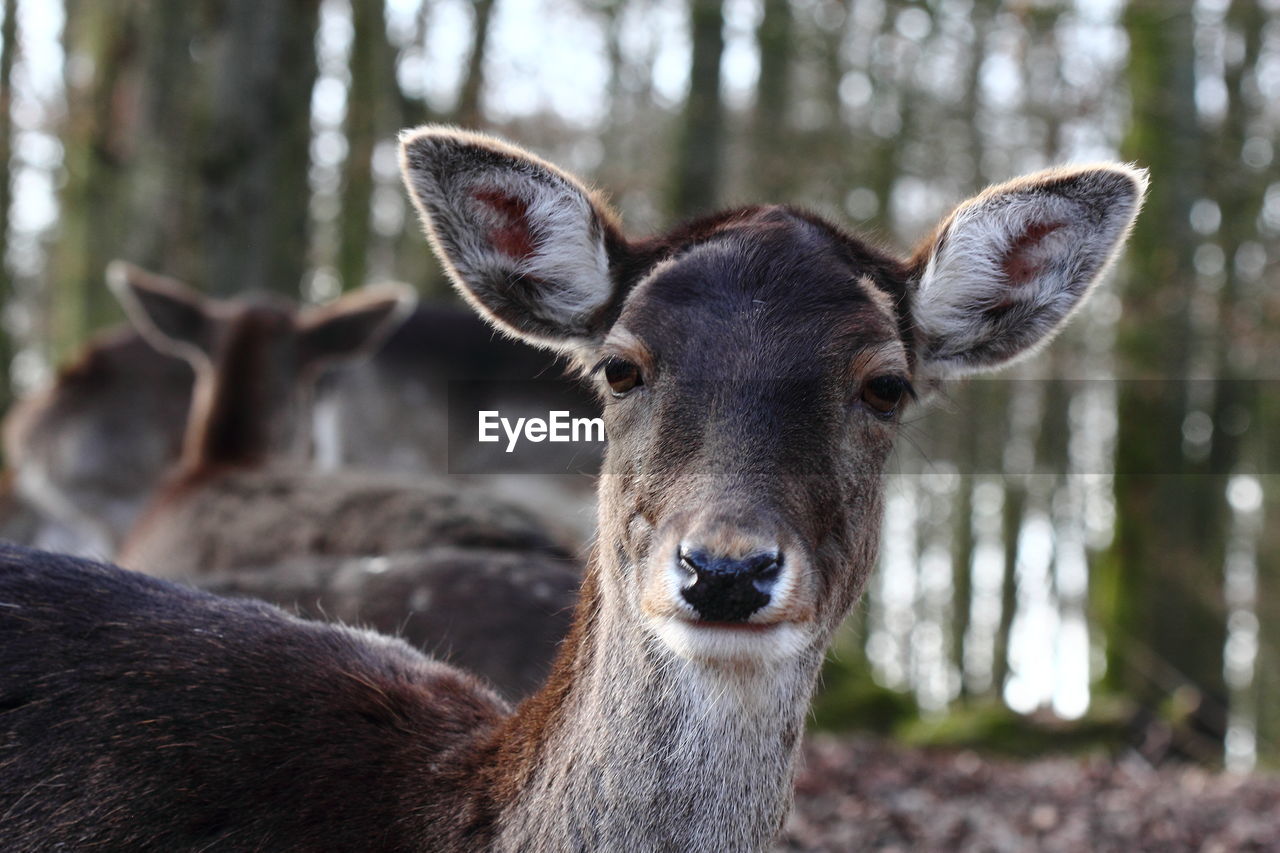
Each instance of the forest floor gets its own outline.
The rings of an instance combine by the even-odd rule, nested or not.
[[[1139,759],[1051,757],[1027,762],[982,757],[971,751],[913,748],[867,737],[816,735],[809,739],[797,781],[796,805],[776,849],[780,851],[1050,851],[1125,851],[1280,851],[1280,775],[1228,774],[1193,766],[1150,767]]]

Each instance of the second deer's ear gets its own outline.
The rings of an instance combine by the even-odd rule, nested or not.
[[[156,350],[197,363],[207,359],[213,345],[214,323],[205,300],[200,294],[177,280],[151,273],[126,262],[117,260],[108,265],[106,277],[108,285],[122,306],[132,325]]]
[[[416,304],[416,294],[408,285],[387,283],[364,288],[345,295],[329,304],[305,310],[298,321],[300,363],[305,366],[315,366],[370,354],[377,350],[412,311]]]
[[[602,336],[600,314],[614,297],[606,235],[611,216],[578,181],[532,155],[488,137],[440,127],[427,127],[401,134],[401,163],[405,183],[422,217],[423,227],[456,286],[476,308],[505,330],[546,348],[567,352]]]

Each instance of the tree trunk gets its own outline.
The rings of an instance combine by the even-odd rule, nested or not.
[[[1254,711],[1257,755],[1260,764],[1273,769],[1280,766],[1280,475],[1270,474],[1261,478],[1266,496],[1262,510],[1264,514],[1257,549],[1257,584],[1256,617],[1258,621],[1258,650],[1254,666]],[[1266,412],[1260,411],[1259,428],[1272,428],[1274,435],[1280,435],[1280,409],[1271,404]],[[1272,450],[1261,460],[1267,471],[1275,471],[1280,462],[1280,456]]]
[[[484,66],[487,56],[488,38],[495,0],[474,0],[473,6],[474,12],[472,43],[465,74],[461,84],[455,115],[456,122],[465,127],[480,127],[484,120],[483,108]]]
[[[374,185],[372,162],[375,145],[387,130],[383,97],[396,86],[393,65],[389,66],[390,45],[387,39],[383,0],[353,0],[352,9],[354,35],[350,61],[350,85],[347,102],[346,133],[348,149],[343,171],[340,237],[337,265],[342,285],[345,290],[359,286],[365,280],[370,238],[370,216]]]
[[[1258,322],[1265,314],[1258,295],[1258,281],[1247,279],[1235,261],[1246,244],[1264,239],[1257,226],[1267,186],[1277,179],[1274,163],[1271,178],[1241,163],[1254,106],[1257,66],[1269,17],[1257,2],[1234,0],[1225,18],[1229,31],[1240,38],[1243,48],[1238,63],[1228,64],[1224,77],[1229,102],[1210,163],[1214,171],[1211,181],[1222,215],[1218,238],[1226,261],[1222,300],[1213,415],[1214,429],[1209,462],[1212,471],[1227,476],[1240,469],[1242,456],[1267,475],[1280,459],[1267,450],[1267,436],[1277,436],[1276,413],[1264,401],[1264,386],[1258,376],[1261,357],[1257,341],[1275,332]],[[1280,760],[1280,679],[1274,674],[1280,663],[1280,633],[1277,629],[1280,595],[1280,539],[1276,533],[1280,515],[1280,477],[1264,476],[1263,526],[1257,544],[1257,578],[1253,606],[1258,623],[1258,652],[1254,661],[1253,714],[1256,724],[1256,745],[1259,761],[1273,765]],[[1222,525],[1230,524],[1229,513],[1223,512]]]
[[[314,40],[318,19],[319,0],[226,0],[217,23],[218,48],[211,64],[216,71],[212,108],[205,134],[203,227],[207,248],[204,279],[220,294],[254,290],[273,291],[297,297],[307,266],[310,188],[308,178],[311,133],[310,106],[317,70]]]
[[[678,142],[672,199],[672,212],[679,219],[711,211],[718,203],[723,172],[724,109],[721,97],[721,61],[724,48],[722,0],[691,0],[692,55],[689,93],[685,103]]]
[[[62,136],[66,180],[60,196],[61,213],[57,241],[51,253],[51,346],[53,359],[59,362],[76,349],[95,328],[118,319],[119,313],[101,281],[105,265],[119,253],[130,222],[124,173],[136,135],[132,126],[138,56],[137,5],[133,0],[99,0],[68,4],[63,46],[69,59],[68,66],[88,70],[66,80],[67,116]]]
[[[761,197],[772,202],[782,201],[797,190],[794,183],[798,171],[789,160],[794,154],[788,116],[791,93],[791,78],[793,55],[792,14],[789,0],[765,0],[763,17],[757,31],[760,65],[752,127],[752,180]]]
[[[1009,652],[1011,631],[1017,609],[1018,593],[1017,567],[1019,559],[1020,534],[1026,507],[1027,493],[1019,477],[1006,477],[1002,524],[1004,571],[1001,589],[1001,607],[993,654],[991,690],[995,698],[1003,701],[1004,689],[1010,674]]]
[[[1130,273],[1123,293],[1124,310],[1118,329],[1117,352],[1125,380],[1119,385],[1116,477],[1117,528],[1114,549],[1111,612],[1104,617],[1109,641],[1108,680],[1110,686],[1135,698],[1149,718],[1172,726],[1175,751],[1218,758],[1226,724],[1223,661],[1226,621],[1221,578],[1223,547],[1221,478],[1184,456],[1182,428],[1189,406],[1189,345],[1193,332],[1188,311],[1197,285],[1193,255],[1197,240],[1188,223],[1191,206],[1203,192],[1205,148],[1195,101],[1193,1],[1131,4],[1124,16],[1130,42],[1129,78],[1133,118],[1124,156],[1150,168],[1153,186],[1127,252]]]
[[[972,566],[975,542],[973,532],[973,490],[979,479],[973,475],[973,455],[968,455],[959,461],[961,471],[953,514],[952,563],[952,604],[950,647],[951,664],[958,677],[958,696],[962,701],[969,695],[966,661],[966,641],[971,619],[973,590],[972,579]]]
[[[14,295],[13,279],[7,262],[12,200],[12,179],[13,135],[11,108],[12,102],[12,72],[16,54],[19,48],[16,0],[4,0],[3,11],[4,18],[0,30],[0,133],[0,313],[11,303]],[[0,412],[6,412],[13,400],[11,365],[16,351],[12,331],[0,322]]]

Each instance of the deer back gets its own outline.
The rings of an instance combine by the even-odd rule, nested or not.
[[[0,848],[33,851],[65,845],[79,849],[154,850],[418,850],[465,847],[479,820],[466,780],[468,750],[505,717],[509,707],[479,682],[394,640],[347,628],[299,620],[265,604],[221,598],[109,566],[0,545],[0,816]]]

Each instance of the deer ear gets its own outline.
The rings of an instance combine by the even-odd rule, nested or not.
[[[148,272],[118,259],[108,265],[106,274],[107,284],[122,306],[131,323],[147,342],[159,351],[197,363],[206,361],[212,349],[214,323],[204,297],[186,285],[174,279]]]
[[[321,365],[334,361],[354,358],[375,352],[413,310],[416,304],[416,294],[408,285],[388,283],[364,288],[345,295],[329,304],[304,311],[299,320],[299,361],[305,366]]]
[[[959,374],[994,368],[1010,362],[1049,340],[1087,296],[1124,241],[1139,210],[1147,185],[1146,171],[1118,164],[1044,171],[991,188],[954,210],[913,262],[918,283],[913,308],[923,366],[936,375]]]
[[[456,287],[483,314],[500,327],[534,344],[567,352],[599,338],[604,331],[601,313],[614,297],[606,232],[614,228],[611,215],[578,181],[535,156],[486,136],[430,125],[401,134],[401,165],[405,183],[420,213],[425,232]]]

